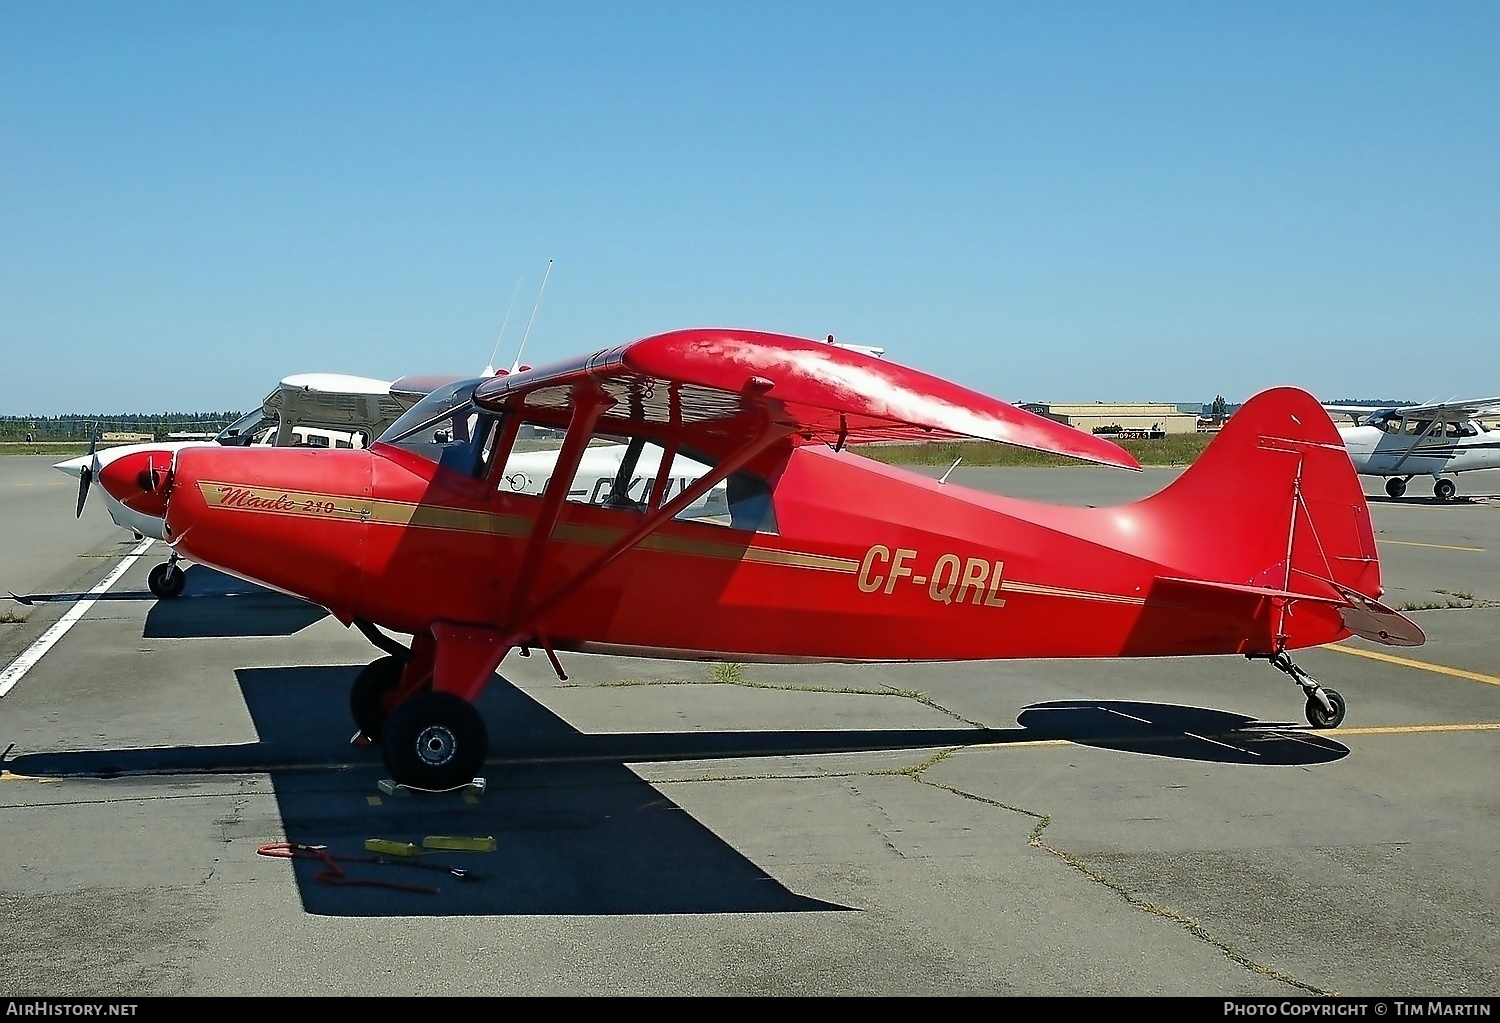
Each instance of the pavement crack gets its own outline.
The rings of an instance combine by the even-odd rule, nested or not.
[[[709,679],[665,678],[617,679],[588,684],[599,688],[645,686],[696,685],[732,685],[740,688],[836,695],[852,695],[901,698],[913,701],[963,724],[978,728],[986,727],[983,723],[970,719],[939,703],[920,691],[891,686],[869,687],[847,686],[823,686],[804,684],[763,682],[744,678],[740,666],[736,664],[714,664]]]
[[[1217,950],[1232,961],[1249,971],[1317,996],[1336,997],[1338,992],[1325,990],[1258,962],[1226,941],[1213,934],[1192,918],[1173,909],[1142,898],[1090,865],[1082,858],[1047,843],[1042,836],[1051,822],[1051,816],[1028,808],[1010,804],[923,777],[924,772],[953,755],[960,747],[955,747],[940,752],[906,768],[868,772],[874,774],[907,776],[919,784],[929,786],[959,797],[1025,816],[1036,822],[1029,836],[1029,844],[1052,855],[1093,882],[1113,892],[1132,907],[1179,925],[1194,937]]]

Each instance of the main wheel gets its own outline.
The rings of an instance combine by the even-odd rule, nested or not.
[[[1434,495],[1438,501],[1449,501],[1456,495],[1456,483],[1449,479],[1440,478],[1435,481],[1434,488]]]
[[[434,790],[452,789],[472,781],[481,769],[487,754],[487,732],[481,716],[469,702],[455,695],[430,690],[415,694],[398,705],[390,714],[381,730],[381,744],[385,764],[396,782],[415,788]]]
[[[152,569],[148,576],[148,587],[155,596],[161,599],[170,599],[179,596],[185,587],[185,573],[173,563],[168,562],[159,565]]]
[[[1324,688],[1323,691],[1332,706],[1331,714],[1315,696],[1309,696],[1306,705],[1306,718],[1314,728],[1329,729],[1338,727],[1344,719],[1347,706],[1342,696],[1335,690]]]
[[[365,737],[378,741],[389,712],[387,700],[399,688],[405,664],[395,656],[385,656],[370,663],[361,670],[352,684],[349,698],[351,714],[358,728]]]
[[[1393,477],[1388,480],[1385,488],[1388,495],[1393,498],[1399,498],[1403,496],[1407,488],[1407,484],[1405,480],[1399,477]]]

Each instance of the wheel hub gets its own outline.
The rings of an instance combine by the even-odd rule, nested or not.
[[[433,767],[440,767],[451,761],[456,754],[457,744],[453,732],[448,728],[437,725],[432,725],[425,728],[418,734],[415,751],[424,764]]]

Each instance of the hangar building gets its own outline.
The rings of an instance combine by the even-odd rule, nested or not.
[[[1199,412],[1183,412],[1176,403],[1095,403],[1026,403],[1019,407],[1087,432],[1109,436],[1144,437],[1198,432]]]

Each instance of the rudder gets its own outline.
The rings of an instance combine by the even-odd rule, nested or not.
[[[1351,461],[1332,420],[1312,395],[1293,387],[1278,387],[1256,394],[1234,414],[1197,460],[1171,485],[1140,504],[1142,513],[1154,520],[1157,535],[1171,538],[1169,563],[1192,577],[1223,583],[1291,591],[1327,598],[1346,588],[1373,600],[1381,594],[1380,570],[1368,505]]]

